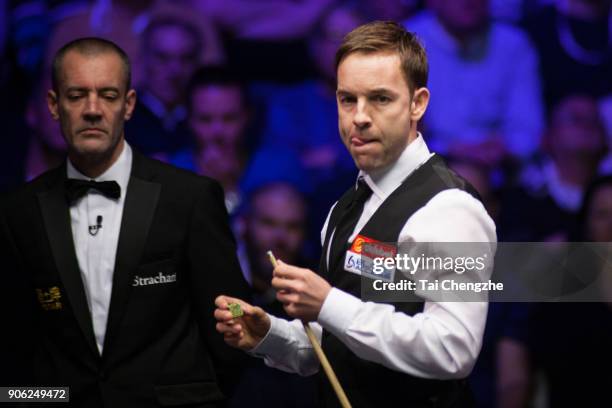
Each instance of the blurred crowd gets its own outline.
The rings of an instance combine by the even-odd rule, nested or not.
[[[100,36],[114,41],[129,53],[134,69],[132,80],[138,96],[136,111],[126,127],[126,138],[132,147],[159,160],[220,180],[239,244],[239,256],[257,304],[278,315],[284,314],[270,286],[271,268],[264,252],[270,249],[284,262],[316,268],[320,247],[320,232],[329,208],[355,180],[357,172],[338,135],[334,56],[342,37],[361,23],[374,20],[396,20],[418,35],[428,52],[431,101],[420,130],[431,149],[444,156],[454,170],[474,184],[496,224],[499,241],[612,241],[612,0],[134,0],[118,1],[0,0],[0,119],[3,143],[0,152],[0,191],[6,191],[63,162],[67,150],[57,123],[51,119],[46,103],[46,90],[50,88],[50,58],[67,41],[84,36]],[[470,380],[480,407],[577,407],[612,406],[612,306],[607,304],[498,304],[491,304],[483,351]],[[314,380],[270,370],[256,360],[242,382],[235,406],[306,407],[315,406]]]

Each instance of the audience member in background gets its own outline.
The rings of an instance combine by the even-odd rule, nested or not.
[[[612,406],[612,395],[610,391],[612,376],[610,369],[612,362],[612,305],[610,294],[606,296],[607,302],[582,302],[546,303],[538,304],[530,317],[530,353],[535,370],[544,373],[549,406],[557,408],[576,407],[597,407]],[[581,231],[576,240],[608,243],[612,242],[612,176],[605,176],[594,180],[586,190],[580,218]],[[609,262],[603,272],[609,274]],[[608,260],[611,252],[607,252]]]
[[[308,210],[305,197],[307,190],[305,175],[301,169],[299,161],[295,160],[289,152],[285,153],[280,149],[259,151],[253,158],[242,186],[244,191],[245,201],[236,222],[240,229],[239,240],[239,257],[243,271],[253,290],[254,303],[270,313],[286,316],[281,303],[276,299],[276,292],[271,286],[273,268],[266,253],[270,249],[278,259],[288,262],[298,262],[305,265],[314,266],[314,261],[307,254],[306,234],[308,222]],[[262,360],[252,359],[233,400],[232,407],[305,408],[316,406],[315,377],[309,378],[276,370],[265,365]]]
[[[598,98],[612,94],[612,30],[610,19],[611,0],[566,0],[556,2],[527,18],[524,24],[539,53],[545,102],[549,108],[555,105],[565,96],[578,93],[585,94]]]
[[[380,0],[376,1],[363,1],[355,2],[362,15],[367,16],[370,21],[376,20],[387,21],[396,21],[400,22],[408,18],[422,8],[423,0]]]
[[[38,82],[43,64],[45,50],[53,20],[56,16],[54,12],[57,5],[52,2],[41,0],[31,0],[27,1],[1,1],[0,9],[5,9],[6,15],[6,21],[0,21],[0,31],[4,31],[6,35],[6,44],[12,70],[11,87],[8,93],[12,96],[11,104],[17,107],[21,114],[24,109],[27,99],[33,90],[32,86]],[[64,5],[68,9],[79,6],[79,1],[71,1]]]
[[[188,86],[187,104],[188,110],[188,125],[195,142],[194,149],[183,149],[169,159],[172,164],[213,178],[220,182],[225,191],[225,201],[228,212],[233,213],[240,203],[239,182],[243,174],[247,155],[245,149],[246,137],[250,114],[244,85],[238,74],[226,67],[212,66],[201,68],[195,73]]]
[[[473,370],[469,378],[469,382],[474,392],[476,407],[481,408],[524,408],[530,397],[529,377],[523,374],[528,371],[527,342],[527,331],[529,311],[529,305],[520,303],[502,302],[490,302],[481,351]],[[477,162],[450,157],[448,161],[449,167],[470,182],[479,193],[487,211],[493,220],[497,220],[500,209],[500,205],[498,193],[493,187],[490,181],[490,172],[488,168]]]
[[[262,267],[266,265],[262,257],[258,261],[248,260],[249,252],[253,253],[252,248],[247,251],[246,238],[249,234],[247,230],[252,207],[253,200],[258,192],[264,187],[282,185],[291,186],[299,196],[300,200],[305,201],[305,212],[303,216],[311,220],[311,209],[308,200],[313,195],[312,182],[299,159],[296,151],[282,147],[263,147],[254,152],[243,174],[240,184],[240,192],[246,199],[242,204],[234,223],[235,233],[241,239],[239,247],[240,259],[247,281],[252,282],[251,276],[252,262]],[[318,256],[318,245],[308,242],[307,235],[301,238],[299,247],[300,259],[306,262]],[[303,228],[307,231],[309,222],[304,222]],[[265,261],[269,264],[269,260],[265,257]]]
[[[596,177],[587,188],[585,194],[584,202],[579,217],[581,228],[578,232],[578,239],[589,242],[594,242],[603,243],[603,249],[601,245],[597,246],[598,252],[607,247],[607,256],[601,256],[604,252],[599,252],[598,261],[605,263],[602,275],[603,279],[599,283],[599,295],[601,295],[601,300],[605,301],[612,309],[612,264],[609,262],[612,256],[612,174],[607,174]]]
[[[528,353],[529,323],[530,304],[514,302],[490,302],[489,307],[481,352],[468,381],[474,392],[477,408],[526,408],[531,397],[530,370]]]
[[[344,162],[348,168],[352,168],[352,163],[337,135],[337,112],[335,88],[336,84],[334,65],[335,51],[344,35],[360,24],[361,19],[354,9],[342,6],[330,11],[320,23],[320,29],[315,32],[310,41],[311,56],[319,74],[317,78],[304,81],[292,86],[281,86],[272,92],[267,102],[267,109],[262,144],[276,146],[281,145],[297,150],[302,156],[302,161],[306,168],[329,173],[331,169]]]
[[[126,134],[131,145],[147,155],[155,155],[160,158],[192,145],[185,121],[187,114],[184,104],[187,84],[198,64],[201,50],[201,38],[198,29],[187,21],[173,16],[165,17],[161,16],[149,22],[142,37],[141,61],[144,67],[144,79],[139,90],[139,100],[132,119],[126,126]]]
[[[181,5],[178,1],[161,0],[115,1],[76,1],[72,0],[70,6],[65,2],[47,10],[47,17],[52,21],[57,21],[53,28],[53,37],[49,43],[51,55],[66,42],[76,38],[91,36],[95,36],[109,39],[121,45],[132,60],[139,63],[134,65],[132,75],[134,83],[138,85],[150,79],[145,75],[147,67],[141,64],[141,38],[150,22],[165,19],[185,21],[198,29],[202,45],[201,63],[219,63],[222,59],[221,43],[215,27],[207,17],[193,12],[193,10]]]
[[[78,38],[89,37],[96,37],[108,39],[121,46],[133,61],[138,61],[138,51],[140,47],[140,38],[131,28],[133,16],[124,6],[132,2],[89,1],[77,0],[72,0],[65,2],[46,2],[48,7],[44,12],[48,20],[53,23],[50,34],[46,40],[43,72],[48,72],[52,58],[63,45]],[[140,77],[139,73],[135,68],[133,78],[136,84]],[[153,0],[141,0],[148,3]],[[139,4],[145,8],[148,4]]]
[[[192,0],[185,3],[191,3],[193,7],[214,18],[215,22],[225,29],[230,29],[238,38],[261,39],[270,39],[283,41],[301,37],[308,34],[317,23],[320,17],[336,0],[314,0],[308,1],[278,0],[271,2],[253,2],[249,0],[213,0],[203,1]]]
[[[498,194],[491,182],[490,169],[486,166],[479,162],[463,158],[451,157],[447,159],[448,166],[459,175],[467,180],[477,191],[480,195],[484,205],[492,219],[496,222],[499,211],[499,199]]]
[[[168,17],[183,20],[198,28],[202,45],[200,60],[201,64],[220,64],[223,60],[223,53],[221,41],[218,31],[210,18],[199,13],[194,13],[192,8],[184,2],[175,0],[140,0],[136,1],[116,2],[98,2],[98,7],[103,9],[106,18],[112,18],[115,9],[120,9],[131,18],[131,31],[138,36],[142,35],[149,23],[163,17]],[[140,75],[135,79],[141,79]]]
[[[254,303],[271,313],[276,313],[286,317],[281,303],[276,300],[276,291],[271,287],[272,269],[267,251],[271,250],[277,258],[291,262],[314,266],[312,261],[305,260],[304,251],[305,234],[307,223],[307,210],[305,198],[299,190],[289,183],[285,182],[274,182],[264,185],[251,193],[242,215],[244,224],[243,240],[247,257],[247,263],[243,262],[243,271],[248,271],[250,283],[254,290]]]
[[[267,92],[265,99],[266,111],[261,146],[284,146],[299,153],[300,159],[313,183],[315,199],[311,202],[312,218],[309,234],[310,240],[314,243],[319,243],[319,227],[325,220],[330,206],[343,192],[342,186],[350,185],[354,181],[355,173],[353,162],[338,136],[338,116],[336,96],[335,52],[345,34],[360,24],[361,18],[356,9],[345,5],[339,5],[328,12],[321,21],[318,29],[314,31],[309,44],[311,57],[318,73],[318,77],[292,85],[277,86]]]
[[[539,3],[541,0],[490,0],[490,11],[492,16],[495,20],[499,20],[511,23],[515,23],[521,20],[528,8],[535,4]],[[542,0],[544,1],[551,1],[549,0]]]
[[[582,233],[587,241],[602,242],[612,242],[612,174],[599,177],[593,181],[587,190],[581,214],[581,219]]]
[[[45,90],[51,89],[51,82],[46,75],[44,80],[42,81],[30,98],[27,104],[26,117],[26,121],[30,130],[28,146],[24,162],[24,176],[23,181],[29,181],[50,169],[58,166],[64,161],[67,151],[67,146],[58,124],[52,117],[47,107]]]
[[[500,238],[507,241],[567,240],[569,234],[576,225],[576,216],[581,204],[581,199],[584,189],[595,175],[600,161],[607,151],[605,132],[596,102],[590,97],[579,95],[573,95],[565,98],[558,103],[549,116],[549,125],[543,136],[543,146],[546,156],[538,163],[529,165],[522,174],[519,187],[508,192],[503,201],[499,225]]]
[[[526,35],[516,28],[500,23],[493,22],[490,17],[488,0],[429,0],[427,4],[429,9],[406,21],[407,30],[415,32],[423,41],[430,59],[430,90],[439,97],[433,98],[424,119],[430,145],[434,151],[478,161],[492,167],[498,166],[507,156],[522,159],[529,157],[537,147],[542,125],[542,109],[539,85],[537,56]]]
[[[224,42],[229,64],[236,66],[248,66],[249,68],[244,74],[246,80],[266,80],[286,82],[299,81],[312,74],[312,67],[308,59],[307,39],[311,32],[316,31],[316,26],[326,12],[337,0],[285,0],[263,1],[241,0],[183,0],[185,4],[189,4],[193,10],[199,10],[203,16],[210,17],[224,35]]]

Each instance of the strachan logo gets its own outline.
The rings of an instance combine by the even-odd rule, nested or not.
[[[160,271],[157,276],[153,277],[139,277],[138,275],[134,276],[132,287],[162,284],[176,282],[176,273],[172,274],[164,275]]]

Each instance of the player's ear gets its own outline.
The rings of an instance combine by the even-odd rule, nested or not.
[[[430,96],[429,90],[425,87],[415,89],[412,99],[411,106],[411,120],[416,121],[420,120],[424,114],[427,108]]]

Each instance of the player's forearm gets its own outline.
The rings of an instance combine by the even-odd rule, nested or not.
[[[311,375],[317,372],[319,366],[318,361],[310,343],[299,320],[288,321],[270,315],[271,323],[270,330],[262,341],[256,348],[251,351],[251,354],[264,358],[267,365],[288,372],[297,373],[304,376]],[[316,323],[311,323],[311,326],[316,336],[320,341],[322,330],[320,326]]]
[[[319,317],[321,325],[337,337],[358,356],[364,359],[379,363],[389,368],[420,377],[440,379],[463,378],[469,374],[475,362],[481,347],[487,308],[486,303],[426,303],[425,311],[412,317],[397,311],[390,305],[366,302],[334,288],[328,297]]]

